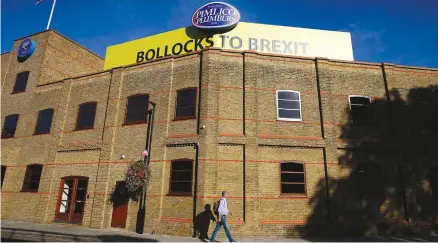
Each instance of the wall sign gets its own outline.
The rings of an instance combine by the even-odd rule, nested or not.
[[[225,50],[244,51],[253,51],[265,53],[316,58],[321,57],[353,61],[353,51],[350,33],[333,31],[318,30],[281,26],[277,26],[241,22],[232,30],[225,29],[211,33],[206,29],[200,30],[193,26],[182,28],[111,46],[107,48],[104,67],[105,70],[117,67],[150,61],[155,59],[181,55],[193,52],[198,52],[211,47]]]
[[[28,39],[23,40],[20,44],[18,48],[18,53],[17,58],[19,62],[23,62],[31,56],[34,52],[36,48],[36,43],[35,41],[28,38]]]
[[[229,4],[221,2],[213,2],[206,4],[199,8],[193,15],[192,20],[192,24],[196,27],[202,29],[215,29],[232,28],[236,26],[240,19],[240,13],[236,8]]]

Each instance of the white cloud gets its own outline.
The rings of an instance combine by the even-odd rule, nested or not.
[[[381,61],[381,54],[385,52],[387,48],[386,44],[382,41],[382,37],[387,30],[383,28],[379,29],[374,29],[370,28],[359,22],[357,22],[349,25],[341,31],[346,31],[351,33],[352,37],[353,50],[356,61],[370,61],[377,62]]]
[[[106,49],[109,46],[118,44],[141,38],[155,34],[160,32],[160,30],[153,27],[146,28],[142,28],[125,30],[118,32],[113,32],[106,35],[85,37],[86,38],[79,38],[75,40],[75,41],[94,52],[102,57],[105,57]]]

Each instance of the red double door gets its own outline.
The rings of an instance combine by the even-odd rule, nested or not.
[[[56,210],[55,219],[56,220],[64,221],[74,223],[82,223],[84,213],[85,203],[87,195],[88,177],[65,177],[61,179],[60,189],[58,197],[58,202]]]
[[[82,223],[87,195],[88,177],[63,177],[61,181],[56,210],[55,219],[56,220],[74,223]],[[123,202],[113,206],[111,225],[113,227],[125,228],[126,224],[128,208],[128,200],[123,200]],[[123,181],[118,181],[116,185],[117,188],[124,188],[125,182]],[[126,193],[126,189],[119,192],[118,193],[122,194]],[[123,197],[125,195],[117,195]]]

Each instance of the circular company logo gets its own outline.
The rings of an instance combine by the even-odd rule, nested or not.
[[[19,62],[23,62],[32,55],[35,50],[36,46],[36,42],[34,40],[28,39],[24,39],[20,44],[18,48],[18,53],[17,57]]]
[[[192,23],[195,27],[203,29],[211,29],[230,28],[236,26],[240,19],[240,13],[236,8],[229,4],[221,2],[212,2],[207,4],[206,4],[198,9],[193,15],[192,19]]]

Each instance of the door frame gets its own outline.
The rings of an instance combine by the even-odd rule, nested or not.
[[[74,212],[75,200],[76,202],[77,187],[79,180],[87,180],[87,185],[85,190],[86,192],[84,196],[84,203],[83,207],[82,218],[85,210],[85,205],[87,197],[88,191],[88,187],[89,177],[83,176],[66,176],[61,178],[57,200],[56,210],[55,212],[54,221],[66,222],[69,223],[78,224],[82,224],[82,219],[81,222],[74,222],[73,223],[72,218]],[[68,219],[67,220],[59,219],[59,211],[61,204],[61,199],[64,187],[64,184],[65,180],[70,180],[68,179],[72,179],[73,181],[72,198],[69,200],[73,203],[69,204],[72,206],[69,209],[68,215]]]

